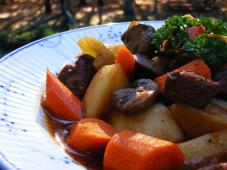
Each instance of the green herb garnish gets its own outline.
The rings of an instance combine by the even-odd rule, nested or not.
[[[204,34],[197,36],[197,37],[190,41],[187,41],[183,47],[185,50],[193,53],[197,56],[202,57],[207,64],[213,68],[215,67],[219,67],[226,63],[227,63],[227,43],[224,41],[220,39],[214,37],[210,37],[206,34]]]
[[[212,33],[221,35],[225,35],[226,37],[227,33],[227,22],[223,22],[222,20],[209,17],[206,17],[202,16],[198,18],[201,23],[205,28],[206,29],[206,33]]]
[[[173,47],[174,48],[178,48],[182,46],[185,42],[189,40],[188,33],[187,31],[189,27],[194,26],[202,25],[205,27],[206,31],[207,34],[211,33],[223,35],[227,35],[227,22],[223,22],[222,20],[209,17],[198,17],[200,18],[193,20],[188,18],[188,17],[176,15],[172,17],[165,20],[165,25],[161,26],[156,32],[153,37],[152,42],[156,44],[158,48],[161,46],[164,40],[169,40],[169,41]]]
[[[152,42],[156,44],[158,49],[163,45],[164,40],[168,40],[171,49],[182,49],[186,51],[194,53],[197,57],[202,57],[209,66],[213,68],[223,66],[227,61],[227,43],[223,40],[217,37],[219,36],[227,36],[227,22],[223,22],[222,20],[216,19],[209,17],[200,17],[196,19],[191,19],[184,16],[180,16],[176,15],[166,20],[164,25],[157,30],[153,37]],[[188,28],[194,26],[198,26],[203,25],[206,31],[204,34],[199,35],[193,39],[189,39],[188,32]],[[216,37],[214,36],[212,37],[208,34],[219,35]]]
[[[169,41],[174,48],[178,48],[182,46],[189,38],[188,36],[187,29],[192,26],[196,26],[201,25],[200,21],[196,20],[190,20],[189,18],[181,16],[176,15],[172,17],[165,20],[165,25],[161,26],[156,32],[153,37],[152,42],[156,44],[158,48],[161,47],[164,40],[169,40]]]

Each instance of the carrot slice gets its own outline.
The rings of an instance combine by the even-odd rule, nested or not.
[[[74,121],[80,120],[83,117],[82,106],[81,102],[63,83],[48,70],[47,69],[46,86],[46,97],[43,103],[44,107],[53,114],[53,116],[59,119]]]
[[[184,156],[181,151],[176,144],[156,138],[127,130],[120,131],[122,132],[117,133],[112,137],[107,146],[104,157],[104,169],[107,170],[182,170],[184,161]]]
[[[118,51],[116,58],[116,63],[120,63],[121,66],[126,75],[127,75],[128,79],[131,79],[131,77],[135,69],[135,60],[132,53],[125,47],[121,47]]]
[[[67,144],[76,150],[80,152],[100,152],[105,150],[107,144],[116,131],[115,130],[112,126],[99,119],[95,118],[85,118],[87,119],[83,119],[76,124],[74,126],[67,139]]]
[[[210,79],[212,78],[210,69],[205,63],[202,59],[196,59],[188,63],[187,64],[180,67],[173,71],[191,71],[195,73]],[[161,76],[156,78],[155,81],[159,86],[162,91],[163,91],[165,85],[166,77],[167,79],[167,74],[165,74]]]

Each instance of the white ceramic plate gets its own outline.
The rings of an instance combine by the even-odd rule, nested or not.
[[[72,63],[77,55],[82,52],[76,44],[76,43],[81,37],[90,36],[98,39],[107,44],[112,44],[121,42],[120,38],[122,33],[127,29],[129,23],[117,23],[83,28],[61,33],[36,41],[14,51],[4,57],[0,61],[0,169],[6,170],[4,169],[37,170],[77,170],[86,169],[67,155],[64,151],[52,138],[47,129],[44,119],[44,114],[40,106],[41,95],[45,86],[45,74],[47,67],[56,74],[66,63]],[[163,24],[163,21],[145,21],[144,23],[151,25],[157,29]]]

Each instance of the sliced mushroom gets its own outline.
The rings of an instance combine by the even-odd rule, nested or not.
[[[196,59],[196,56],[193,54],[187,52],[183,52],[183,53],[176,54],[176,55],[171,61],[169,65],[169,70],[171,71],[175,70],[175,69],[180,67],[190,62],[195,59]]]
[[[136,61],[135,73],[134,74],[135,80],[142,79],[153,79],[157,77],[158,76],[165,74],[168,70],[168,66],[171,60],[170,59],[170,58],[163,56],[157,56],[153,58],[147,58],[147,57],[142,55],[136,54],[134,57]]]
[[[157,84],[151,80],[149,79],[141,79],[133,83],[131,88],[121,89],[117,90],[113,92],[112,97],[113,106],[120,111],[127,113],[131,113],[138,112],[147,108],[152,105],[158,95],[159,91],[159,88]]]
[[[168,65],[170,61],[168,58],[165,58],[161,56],[153,57],[155,58],[150,59],[144,56],[137,54],[133,57],[135,57],[136,63],[137,64],[141,67],[150,72],[156,75],[161,75],[165,73],[166,73],[168,66]]]

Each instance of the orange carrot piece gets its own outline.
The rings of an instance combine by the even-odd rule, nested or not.
[[[53,114],[53,116],[59,119],[74,121],[77,121],[83,118],[83,114],[81,101],[75,96],[74,95],[63,83],[48,70],[47,69],[46,88],[46,97],[43,103],[44,107]]]
[[[107,144],[116,131],[115,130],[112,126],[101,120],[96,118],[85,118],[87,119],[83,119],[76,124],[75,124],[66,141],[69,146],[76,150],[80,152],[101,152],[105,150]]]
[[[212,77],[210,69],[205,63],[202,59],[196,59],[180,67],[173,71],[191,71],[195,73],[205,77],[211,79]],[[165,85],[165,81],[167,77],[167,74],[165,74],[161,76],[156,78],[155,81],[159,86],[162,91],[163,91]]]
[[[125,47],[121,47],[118,51],[116,58],[116,63],[120,63],[121,66],[126,75],[127,75],[128,79],[131,79],[131,77],[135,69],[135,60],[132,53]]]
[[[142,134],[127,130],[124,130],[118,133],[117,133],[112,137],[107,146],[104,157],[104,169],[107,170],[180,170],[183,168],[184,158],[183,154],[176,144],[156,138]]]

